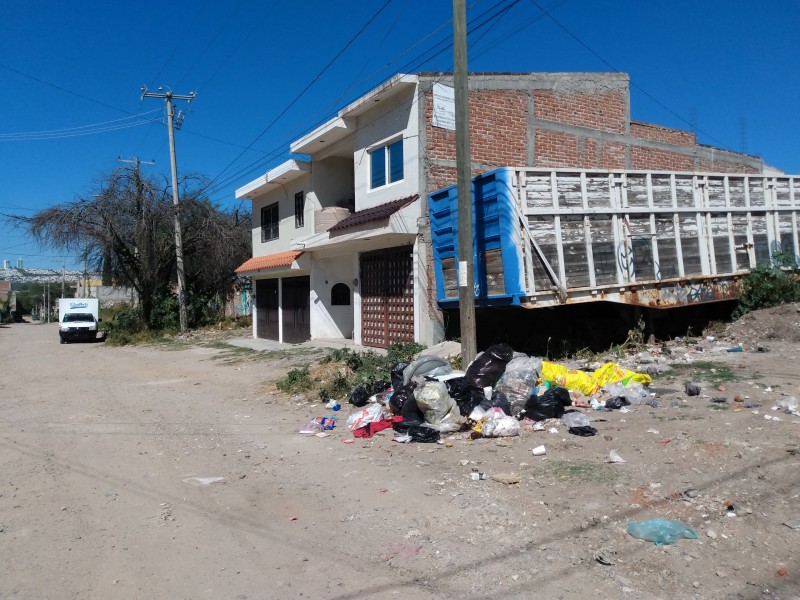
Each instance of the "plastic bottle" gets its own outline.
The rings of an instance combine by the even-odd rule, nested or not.
[[[565,426],[570,428],[575,427],[582,427],[590,425],[590,418],[582,412],[574,411],[565,413],[561,416],[561,421]]]

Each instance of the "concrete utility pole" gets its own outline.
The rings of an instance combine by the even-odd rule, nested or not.
[[[469,110],[466,27],[466,11],[465,0],[453,0],[454,76],[454,83],[458,209],[458,254],[459,258],[458,273],[462,365],[466,366],[477,355],[474,299],[474,280],[473,247],[471,168],[469,129]]]
[[[187,95],[176,95],[169,91],[165,93],[150,93],[144,85],[142,91],[142,100],[146,97],[164,98],[166,102],[167,114],[167,121],[170,149],[173,198],[177,280],[180,324],[181,333],[186,332],[188,327],[187,306],[185,287],[185,278],[180,220],[177,169],[174,135],[174,117],[173,100],[185,100],[190,103],[196,97],[196,92],[191,92]]]

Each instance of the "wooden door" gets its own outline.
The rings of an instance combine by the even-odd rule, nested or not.
[[[393,341],[414,342],[413,262],[412,257],[413,247],[407,246],[360,254],[362,343],[366,346],[387,348]]]

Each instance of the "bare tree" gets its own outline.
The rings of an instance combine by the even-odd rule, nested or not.
[[[43,246],[87,256],[87,262],[94,270],[101,271],[116,282],[132,286],[138,292],[144,323],[150,326],[154,300],[160,295],[171,294],[175,277],[175,252],[172,216],[174,209],[169,181],[142,177],[136,169],[124,168],[113,172],[101,180],[90,195],[50,207],[29,217],[13,216],[17,225],[24,228]],[[241,207],[225,210],[213,204],[197,191],[202,189],[203,179],[189,175],[181,181],[180,215],[184,236],[184,255],[187,268],[187,291],[192,294],[208,297],[229,292],[235,280],[234,268],[250,256],[250,216],[242,214]]]

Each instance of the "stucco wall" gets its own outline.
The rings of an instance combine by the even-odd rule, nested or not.
[[[311,176],[307,174],[278,187],[258,197],[253,200],[253,214],[252,244],[254,257],[269,255],[288,250],[292,239],[302,236],[312,234],[314,230],[313,210],[318,206],[312,194],[308,194],[311,188]],[[261,243],[261,209],[276,202],[280,203],[278,209],[280,222],[278,239]],[[295,215],[294,198],[296,193],[301,191],[306,193],[304,228],[295,228]]]
[[[352,339],[354,328],[354,289],[353,280],[359,276],[353,270],[353,261],[351,255],[345,255],[331,258],[315,258],[312,266],[310,279],[311,289],[310,303],[311,335],[312,339],[327,338],[341,338]],[[335,307],[331,303],[331,290],[336,283],[342,283],[347,285],[350,291],[350,304],[346,306],[340,305]]]
[[[358,127],[354,137],[354,170],[356,211],[361,210],[418,193],[418,166],[419,160],[417,136],[418,132],[418,120],[416,106],[416,96],[412,88],[382,103],[376,104],[375,108],[359,116],[357,121]],[[403,137],[404,177],[401,181],[385,185],[376,189],[370,190],[370,160],[369,151],[377,146],[394,141]]]

